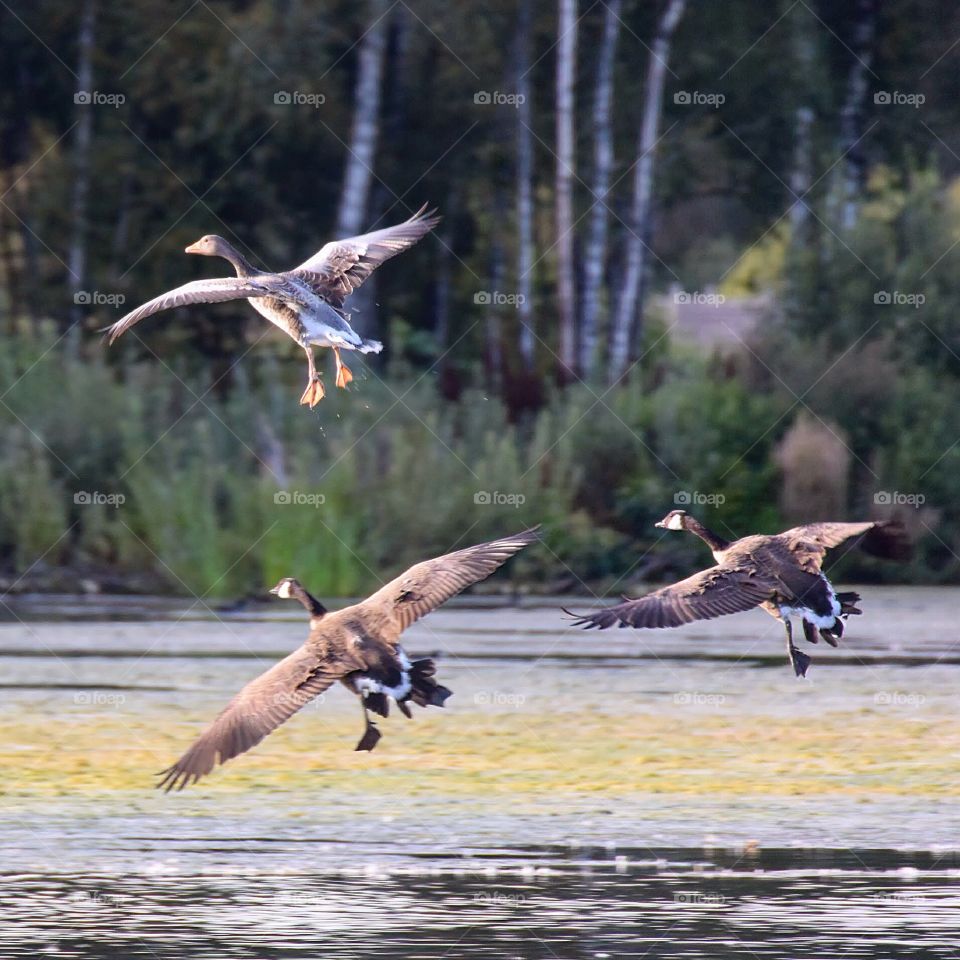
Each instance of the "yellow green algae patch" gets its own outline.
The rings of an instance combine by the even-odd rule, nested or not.
[[[469,800],[508,798],[518,809],[567,795],[609,796],[612,802],[634,794],[658,793],[731,799],[811,795],[869,799],[886,796],[955,797],[959,795],[960,726],[906,713],[839,710],[811,717],[705,712],[687,716],[566,710],[560,713],[486,712],[474,709],[418,712],[413,723],[395,714],[379,724],[384,736],[372,754],[352,750],[361,732],[360,710],[327,712],[307,710],[247,754],[218,769],[193,790],[222,795],[253,790],[365,794],[374,802],[398,795]],[[61,721],[7,710],[0,717],[0,760],[6,773],[0,790],[8,802],[29,806],[32,799],[150,797],[157,772],[177,759],[203,725],[173,709],[75,714]]]

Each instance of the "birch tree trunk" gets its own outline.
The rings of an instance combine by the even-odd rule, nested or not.
[[[518,97],[516,141],[517,239],[517,283],[519,334],[519,352],[525,372],[532,372],[535,366],[536,340],[533,304],[534,232],[533,162],[534,156],[532,125],[532,92],[529,74],[531,67],[531,0],[520,0],[516,49],[517,78],[515,91]]]
[[[451,191],[445,206],[445,216],[440,229],[440,242],[437,246],[434,337],[438,354],[438,371],[442,374],[447,364],[447,350],[450,339],[450,321],[452,286],[451,277],[452,245],[452,227],[456,201]]]
[[[372,21],[360,42],[356,83],[354,93],[354,109],[337,224],[338,237],[355,235],[363,229],[371,187],[379,132],[382,80],[387,43],[388,21],[388,8],[386,0],[373,0],[371,5]]]
[[[503,305],[494,302],[490,306],[485,326],[486,336],[486,351],[488,362],[488,383],[491,392],[500,393],[505,369],[503,353]],[[506,270],[506,259],[501,227],[494,229],[490,242],[491,272],[491,289],[498,292],[505,290]],[[508,223],[506,198],[502,189],[498,185],[493,192],[493,225],[504,225]]]
[[[840,150],[842,158],[842,204],[840,222],[843,230],[850,230],[856,223],[858,206],[862,191],[866,166],[866,152],[863,144],[865,109],[870,82],[871,64],[873,59],[879,0],[857,0],[852,47],[853,58],[848,76],[845,101],[841,114]]]
[[[69,316],[69,330],[66,342],[67,351],[75,357],[79,351],[80,337],[80,325],[89,310],[88,306],[77,302],[77,295],[87,287],[88,204],[90,183],[90,168],[94,112],[96,108],[91,102],[75,105],[76,122],[73,152],[73,179],[71,197],[71,237],[68,257],[69,285],[72,301]],[[93,55],[95,38],[96,0],[86,0],[82,10],[78,38],[77,91],[89,93],[93,92]]]
[[[789,217],[791,226],[792,242],[796,245],[805,245],[809,229],[810,214],[808,193],[813,180],[813,126],[816,114],[813,104],[811,87],[814,80],[814,67],[816,59],[813,31],[819,27],[810,22],[809,12],[804,9],[793,10],[791,20],[792,42],[795,70],[797,75],[795,86],[798,98],[794,111],[794,132],[793,155],[789,183],[793,199]]]
[[[584,270],[581,317],[580,367],[585,377],[590,378],[596,367],[598,330],[606,262],[609,215],[608,202],[614,158],[611,109],[613,98],[616,49],[620,31],[622,0],[608,0],[605,10],[603,38],[599,50],[593,109],[594,123],[594,161],[589,232],[584,258]]]
[[[576,66],[577,32],[577,0],[558,0],[558,34],[556,76],[556,182],[555,187],[558,312],[560,325],[559,349],[560,365],[559,375],[561,382],[568,382],[576,375],[576,295],[574,249],[574,218],[573,209],[575,166],[575,106],[574,89]]]
[[[345,237],[361,233],[368,227],[367,220],[373,184],[377,145],[379,141],[383,78],[388,42],[389,8],[386,0],[371,0],[371,22],[360,41],[354,99],[352,124],[348,145],[341,198],[337,221],[337,237]],[[372,277],[353,294],[347,306],[356,317],[356,326],[361,335],[368,337],[380,335],[376,306],[376,278]]]
[[[633,193],[629,235],[626,240],[625,263],[621,295],[617,304],[610,336],[608,376],[611,383],[620,379],[625,373],[631,356],[635,355],[639,338],[647,277],[649,243],[652,237],[652,199],[657,141],[662,110],[662,98],[672,37],[684,11],[686,0],[669,0],[660,18],[651,50],[646,81],[637,160],[634,170]]]

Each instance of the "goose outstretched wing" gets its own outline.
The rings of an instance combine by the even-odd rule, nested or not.
[[[619,604],[583,615],[569,614],[575,618],[575,625],[603,629],[613,626],[647,628],[677,627],[694,621],[708,619],[752,609],[771,597],[775,589],[774,582],[758,572],[747,568],[719,565],[707,569],[676,583],[636,599],[629,599]]]
[[[162,772],[158,787],[168,790],[180,789],[210,772],[217,763],[222,764],[255,746],[308,702],[325,691],[331,684],[353,670],[363,668],[363,663],[341,655],[326,655],[323,648],[308,642],[245,686],[177,762]]]
[[[912,552],[912,545],[904,527],[899,521],[869,521],[865,522],[822,522],[792,528],[780,534],[779,539],[785,543],[803,567],[818,570],[827,551],[859,537],[854,545],[874,556],[903,562],[909,559]]]
[[[488,577],[512,556],[540,537],[534,528],[512,536],[473,546],[416,564],[350,610],[364,620],[370,631],[390,643],[396,643],[401,633],[414,622],[469,586]]]
[[[294,286],[281,278],[270,275],[264,275],[254,278],[213,278],[194,281],[169,291],[138,307],[110,326],[105,328],[106,338],[110,344],[142,319],[162,311],[196,303],[210,303],[270,296],[279,296],[300,302],[308,295],[306,291],[297,291]]]
[[[307,283],[316,293],[337,306],[342,306],[346,297],[361,285],[382,263],[414,245],[437,225],[439,217],[425,206],[403,223],[365,234],[328,243],[313,256],[289,272],[293,276]]]

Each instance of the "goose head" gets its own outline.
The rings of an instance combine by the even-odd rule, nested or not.
[[[297,579],[290,577],[284,577],[268,592],[282,599],[297,599],[304,607],[313,619],[317,619],[323,617],[327,609],[311,594],[303,587]]]
[[[233,247],[223,238],[217,235],[206,235],[185,248],[185,253],[209,256],[218,256],[229,260],[234,253]]]
[[[282,599],[289,599],[297,597],[304,591],[299,581],[291,577],[284,577],[268,592]]]
[[[687,530],[692,519],[686,511],[677,509],[671,511],[660,521],[655,523],[655,527],[663,529],[676,531]]]

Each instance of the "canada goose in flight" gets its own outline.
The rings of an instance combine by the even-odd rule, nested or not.
[[[790,660],[797,676],[804,676],[812,659],[794,646],[790,616],[801,616],[806,640],[817,644],[818,635],[833,647],[843,634],[842,618],[863,612],[854,605],[861,599],[857,593],[837,593],[820,569],[827,550],[854,538],[867,553],[898,560],[907,560],[911,550],[903,527],[897,522],[825,522],[796,527],[776,535],[753,535],[730,542],[716,535],[684,510],[673,510],[655,525],[659,528],[692,532],[710,547],[717,564],[675,584],[587,615],[574,615],[578,626],[606,628],[614,625],[651,628],[670,627],[761,607],[784,624]]]
[[[432,680],[436,667],[431,659],[411,661],[399,642],[404,629],[469,586],[488,577],[510,557],[538,538],[536,528],[512,536],[474,546],[417,564],[361,602],[330,613],[293,578],[283,578],[272,591],[276,596],[300,600],[310,615],[310,631],[305,644],[246,685],[174,765],[161,772],[158,787],[178,790],[252,747],[338,680],[361,699],[365,728],[356,750],[372,750],[382,735],[368,717],[368,709],[386,718],[390,696],[410,719],[409,700],[420,706],[442,706],[452,692]]]
[[[340,350],[356,350],[362,353],[379,353],[383,347],[379,341],[362,339],[350,325],[350,314],[343,309],[344,302],[382,263],[415,244],[436,226],[440,219],[425,206],[405,222],[359,236],[329,242],[305,262],[288,271],[274,273],[257,269],[224,238],[208,234],[186,248],[186,253],[221,257],[232,263],[237,277],[204,279],[185,284],[142,305],[105,329],[110,344],[141,320],[161,311],[190,304],[248,299],[254,309],[289,336],[306,351],[308,366],[308,385],[299,402],[314,407],[324,395],[323,385],[316,370],[312,346],[330,347],[335,354],[337,387],[344,387],[354,378],[341,359]]]

